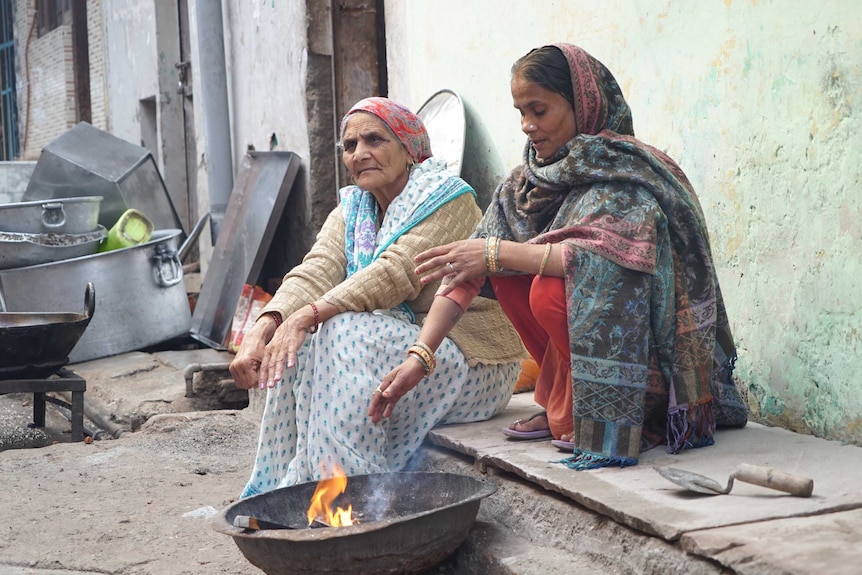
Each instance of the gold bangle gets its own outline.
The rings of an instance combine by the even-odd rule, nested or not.
[[[428,367],[428,374],[435,369],[436,365],[436,361],[434,357],[429,355],[426,351],[419,347],[413,346],[407,352],[419,355],[425,362]]]
[[[414,356],[422,362],[424,371],[426,376],[431,374],[434,370],[435,366],[433,359],[427,356],[427,352],[421,348],[415,346],[411,346],[407,353],[408,356]]]
[[[538,276],[542,276],[549,257],[552,246],[549,242],[546,246],[540,266],[538,270]]]
[[[417,341],[412,345],[419,347],[423,349],[428,353],[430,357],[434,358],[435,357],[435,353],[434,352],[428,345],[421,341]]]
[[[494,274],[498,273],[500,271],[499,267],[498,256],[500,238],[491,235],[486,241],[486,265],[489,273]]]
[[[428,373],[432,372],[436,366],[436,359],[433,353],[428,346],[420,342],[412,345],[408,350],[408,354],[413,353],[417,355],[423,359],[429,370]]]

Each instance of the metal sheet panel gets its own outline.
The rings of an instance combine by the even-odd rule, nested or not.
[[[190,333],[193,338],[216,350],[225,350],[233,316],[244,284],[257,281],[300,165],[300,158],[292,152],[263,152],[253,151],[247,153],[240,168],[193,315]]]
[[[157,229],[178,229],[186,232],[178,216],[152,154],[145,148],[137,146],[92,126],[85,122],[81,122],[45,146],[35,167],[24,195],[24,201],[67,198],[86,196],[103,196],[98,223],[110,229],[128,208],[134,208],[147,215]]]

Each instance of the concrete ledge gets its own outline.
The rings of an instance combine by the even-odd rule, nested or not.
[[[545,441],[511,441],[501,433],[500,428],[535,411],[530,394],[518,394],[504,414],[487,422],[439,427],[428,436],[431,443],[466,456],[481,468],[502,470],[547,492],[533,504],[545,514],[551,511],[545,502],[556,501],[554,505],[594,515],[592,521],[613,520],[619,529],[625,527],[663,542],[692,559],[698,556],[741,573],[839,573],[862,562],[862,546],[844,546],[841,553],[834,553],[830,532],[840,541],[847,537],[862,541],[862,524],[844,511],[862,509],[862,487],[857,480],[862,464],[862,449],[753,423],[743,429],[719,430],[715,445],[670,456],[660,447],[642,454],[636,467],[573,471],[558,462],[566,456]],[[813,497],[801,498],[736,481],[730,495],[706,496],[690,493],[664,479],[655,470],[661,466],[674,466],[705,475],[723,484],[739,462],[767,466],[815,480]],[[792,568],[773,551],[778,542],[798,550]],[[534,514],[513,528],[519,533],[534,530],[547,519]],[[570,528],[569,536],[577,539],[594,529],[587,520]],[[815,520],[823,533],[810,534],[803,526]],[[747,570],[753,556],[759,556],[758,569]],[[645,561],[634,572],[668,572],[648,569]],[[612,532],[601,536],[603,542],[613,541]],[[737,554],[724,551],[738,547],[745,549]],[[505,519],[511,508],[496,515]],[[544,537],[560,537],[551,530]],[[683,537],[685,544],[681,549],[677,543]],[[820,561],[829,561],[827,570]],[[834,515],[834,520],[822,519]]]
[[[546,490],[513,474],[488,467],[488,475],[478,470],[471,458],[427,444],[421,451],[421,468],[426,471],[444,471],[492,480],[498,485],[498,492],[482,501],[476,527],[458,553],[456,574],[466,562],[475,569],[464,573],[498,573],[518,575],[546,575],[550,573],[628,573],[646,575],[663,575],[669,573],[685,573],[689,575],[710,575],[725,572],[719,565],[687,552],[680,544],[642,533],[601,516],[561,495]]]

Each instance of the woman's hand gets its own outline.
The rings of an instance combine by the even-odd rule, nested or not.
[[[461,282],[475,278],[487,275],[487,270],[485,252],[485,239],[478,238],[462,240],[427,250],[416,256],[415,261],[419,264],[415,269],[415,274],[420,275],[422,284],[446,277],[448,282],[441,288],[440,295],[446,295]]]
[[[250,389],[259,384],[260,368],[266,352],[266,344],[275,329],[275,322],[271,317],[263,316],[258,320],[244,337],[241,345],[235,357],[228,367],[237,387],[241,389]]]
[[[276,330],[272,338],[266,347],[261,363],[261,368],[259,378],[259,386],[262,390],[265,387],[271,388],[282,379],[286,359],[287,369],[296,366],[297,352],[304,342],[309,330],[314,328],[315,324],[314,310],[307,304],[289,316]]]
[[[418,384],[425,376],[424,368],[416,359],[408,356],[405,361],[384,377],[381,383],[372,395],[368,413],[373,423],[377,423],[383,418],[391,415],[398,401]]]

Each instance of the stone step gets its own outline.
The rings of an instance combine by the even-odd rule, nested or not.
[[[590,573],[654,575],[678,574],[695,575],[715,575],[729,572],[717,564],[686,552],[680,545],[637,531],[587,509],[566,498],[535,485],[513,474],[490,467],[478,470],[469,457],[447,449],[425,444],[421,452],[420,470],[457,473],[496,482],[498,492],[483,500],[476,522],[465,543],[447,564],[447,570],[433,572],[449,575],[488,573],[507,575],[546,575],[552,573],[583,574]]]

